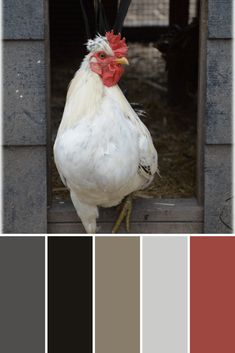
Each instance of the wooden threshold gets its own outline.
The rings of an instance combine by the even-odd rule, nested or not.
[[[131,234],[142,234],[146,233],[157,234],[191,234],[203,232],[203,207],[197,203],[196,198],[178,199],[139,199],[134,199],[133,209],[131,217]],[[85,233],[84,229],[70,200],[65,202],[58,201],[54,201],[48,212],[48,233],[64,233],[81,234]],[[98,221],[98,234],[105,234],[110,233],[119,211],[118,207],[108,209],[100,208],[100,215]],[[125,225],[122,225],[119,232],[126,234]]]

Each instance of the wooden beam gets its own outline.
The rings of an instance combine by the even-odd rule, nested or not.
[[[139,199],[134,200],[134,205],[132,215],[132,222],[151,222],[156,221],[160,222],[179,221],[202,221],[203,213],[203,208],[197,205],[196,199]],[[78,217],[71,201],[61,203],[57,201],[53,203],[49,211],[48,219],[49,223],[58,222],[78,222]],[[99,221],[104,222],[112,222],[116,219],[118,212],[117,206],[112,208],[100,208],[100,212]]]
[[[201,222],[139,222],[135,223],[131,222],[131,231],[129,234],[191,234],[201,234],[203,231],[203,223]],[[83,227],[81,223],[49,223],[48,228],[48,233],[57,234],[84,234],[85,232]],[[113,223],[104,222],[106,223],[98,223],[98,229],[97,234],[110,234],[112,230]],[[121,225],[119,232],[121,234],[127,234],[126,230],[125,229],[124,225]]]
[[[203,207],[198,205],[196,199],[135,199],[131,220],[131,233],[199,233],[202,231],[203,217]],[[54,202],[48,213],[48,229],[49,233],[84,233],[83,227],[71,202],[69,201],[64,203]],[[98,221],[99,233],[110,233],[114,222],[117,217],[119,211],[118,208],[111,208],[107,209],[100,209],[100,216]],[[125,229],[123,225],[119,232],[125,233]]]
[[[122,35],[127,38],[128,41],[133,42],[144,42],[157,41],[161,35],[167,32],[169,27],[165,26],[125,26],[122,31]]]

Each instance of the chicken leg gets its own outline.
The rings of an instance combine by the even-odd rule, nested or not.
[[[121,211],[113,227],[112,232],[113,233],[117,233],[123,220],[125,219],[125,223],[127,232],[130,232],[130,218],[132,210],[132,194],[131,194],[126,197]]]

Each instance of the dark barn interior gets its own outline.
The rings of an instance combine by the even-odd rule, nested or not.
[[[161,178],[157,177],[155,181],[148,189],[138,195],[144,197],[168,198],[189,197],[196,195],[196,159],[197,103],[198,39],[199,27],[198,22],[199,4],[197,0],[149,0],[144,1],[132,0],[124,25],[122,33],[126,38],[129,48],[128,57],[130,64],[119,84],[130,102],[137,103],[140,108],[146,110],[146,115],[142,119],[149,129],[159,154],[159,165]],[[77,70],[86,52],[84,44],[87,40],[84,21],[79,0],[49,0],[50,26],[51,85],[51,140],[52,146],[62,116],[68,84]],[[52,162],[52,196],[58,200],[68,199],[68,193],[63,187],[55,167]],[[118,1],[112,0],[103,0],[105,10],[111,29],[115,19],[118,5]],[[92,0],[87,3],[93,17]]]

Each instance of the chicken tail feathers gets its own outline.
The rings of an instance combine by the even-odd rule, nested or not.
[[[138,103],[132,103],[134,102],[130,103],[131,106],[140,119],[143,117],[146,117],[147,116],[147,112],[143,109],[143,106]]]
[[[94,36],[93,35],[91,28],[91,23],[89,23],[89,17],[92,18],[90,17],[92,16],[88,16],[88,12],[92,10],[92,7],[90,10],[88,7],[88,2],[84,0],[80,0],[80,4],[83,16],[85,27],[86,35],[88,39]]]
[[[108,19],[106,15],[104,6],[101,0],[88,1],[86,0],[80,0],[81,9],[83,15],[87,39],[91,39],[98,33],[102,35],[113,28],[114,33],[121,33],[123,26],[131,1],[132,0],[120,0],[119,8],[118,8],[116,17],[114,25],[110,27]]]
[[[117,33],[121,33],[123,27],[124,21],[126,17],[131,1],[132,0],[121,0],[120,3],[117,16],[115,21],[114,28],[114,32]]]
[[[103,35],[109,30],[110,30],[108,23],[108,22],[104,7],[101,1],[102,0],[96,0],[95,3],[96,22],[96,32],[97,32],[102,35]]]

